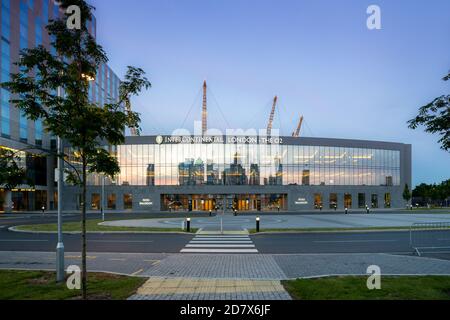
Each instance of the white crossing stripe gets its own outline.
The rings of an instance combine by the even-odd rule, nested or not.
[[[189,248],[200,248],[211,247],[224,248],[228,248],[233,247],[233,248],[237,247],[254,248],[254,245],[252,244],[232,244],[228,245],[220,244],[187,244],[186,247]]]
[[[231,235],[196,235],[184,248],[179,251],[182,253],[258,253],[258,251],[253,243],[251,239],[248,235]]]
[[[182,249],[181,252],[184,253],[256,253],[258,252],[257,249],[219,249],[216,248],[212,249]]]

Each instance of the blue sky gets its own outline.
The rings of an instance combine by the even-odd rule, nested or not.
[[[306,136],[378,140],[413,144],[413,184],[439,182],[450,177],[450,154],[439,149],[438,137],[407,129],[406,122],[416,114],[418,108],[438,96],[450,92],[450,84],[440,80],[450,68],[450,0],[425,1],[419,0],[386,1],[370,0],[311,1],[221,0],[90,0],[96,8],[98,41],[108,53],[110,66],[122,77],[128,65],[143,67],[154,87],[134,100],[134,109],[141,113],[143,134],[170,133],[181,126],[192,129],[194,120],[201,120],[201,100],[199,94],[203,80],[207,80],[211,93],[209,107],[209,127],[224,129],[229,125],[234,128],[266,128],[271,101],[275,95],[279,96],[279,110],[275,118],[274,127],[280,128],[282,134],[289,135],[294,129],[300,113],[304,115],[306,122],[301,133]],[[368,30],[366,26],[366,9],[371,3],[381,7],[382,30]]]

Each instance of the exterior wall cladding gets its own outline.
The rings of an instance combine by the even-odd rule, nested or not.
[[[18,67],[13,63],[18,60],[20,49],[31,48],[42,45],[54,53],[49,36],[45,27],[50,19],[64,15],[54,0],[1,0],[0,14],[1,20],[0,27],[1,41],[0,45],[1,49],[0,62],[1,67],[0,82],[10,81],[10,73],[17,73]],[[33,150],[49,151],[56,147],[56,138],[45,131],[42,125],[42,121],[31,121],[22,116],[19,110],[8,102],[13,98],[7,90],[1,89],[0,126],[0,146],[17,150],[30,150],[30,152],[22,152],[18,154],[25,160],[20,163],[26,163],[27,171],[31,171],[29,159],[36,158],[32,155]],[[17,191],[13,191],[12,196],[15,205],[14,210],[38,210],[45,204],[47,209],[56,209],[56,187],[54,182],[54,171],[56,160],[51,156],[47,156],[44,161],[38,161],[41,168],[33,168],[33,170],[43,171],[46,177],[38,180],[34,189],[27,186],[20,186]],[[98,71],[96,81],[91,83],[90,100],[101,105],[108,99],[117,99],[120,80],[107,65],[102,65]],[[88,28],[92,35],[96,36],[96,22],[95,18],[89,23]],[[0,186],[0,197],[4,196]]]
[[[112,181],[105,179],[105,210],[144,212],[176,210],[187,210],[198,211],[226,207],[240,210],[297,211],[319,209],[334,209],[335,204],[338,210],[365,208],[366,205],[373,208],[400,208],[406,206],[402,196],[405,183],[411,188],[411,145],[387,142],[318,138],[305,138],[281,137],[282,143],[276,145],[276,151],[269,155],[277,159],[266,166],[261,148],[267,148],[268,144],[241,144],[222,142],[213,146],[203,143],[181,143],[165,142],[169,136],[127,137],[125,144],[117,147],[117,154],[122,173]],[[91,177],[87,200],[92,209],[100,209],[102,186],[100,177]],[[65,210],[78,209],[80,190],[76,187],[67,186],[64,195]],[[211,149],[218,148],[218,156],[211,155]],[[250,155],[252,148],[259,149],[256,155]],[[196,165],[201,173],[194,173]],[[323,177],[318,171],[325,171]],[[347,176],[354,180],[345,180]],[[272,200],[277,205],[271,206]],[[187,170],[190,164],[192,171]]]

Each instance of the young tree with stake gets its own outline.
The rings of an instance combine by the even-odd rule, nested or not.
[[[139,129],[139,114],[129,111],[124,111],[123,105],[129,102],[130,97],[151,86],[142,69],[129,67],[124,80],[120,85],[118,101],[110,101],[103,106],[89,101],[89,80],[95,77],[100,66],[108,61],[106,54],[87,29],[86,22],[92,19],[93,8],[83,0],[60,0],[60,8],[66,12],[68,7],[76,5],[80,10],[80,28],[67,28],[68,12],[63,19],[50,21],[47,29],[57,56],[53,56],[44,46],[23,50],[17,63],[19,72],[11,75],[11,81],[1,85],[14,95],[11,102],[31,120],[42,119],[46,129],[63,140],[72,150],[80,164],[79,170],[72,170],[71,181],[81,186],[82,279],[82,298],[87,299],[86,240],[86,181],[89,173],[96,173],[113,176],[119,172],[119,166],[116,158],[103,148],[104,144],[117,145],[123,143],[125,138],[124,133],[126,127]],[[56,93],[60,89],[64,92],[64,97]],[[60,158],[65,154],[58,154]]]

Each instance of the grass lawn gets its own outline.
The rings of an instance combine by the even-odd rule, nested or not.
[[[92,220],[86,220],[86,227],[87,231],[103,232],[104,231],[115,231],[148,232],[182,232],[181,228],[163,228],[141,227],[127,227],[105,226],[99,225],[97,224],[103,221],[99,219]],[[19,230],[30,231],[46,231],[57,232],[57,226],[56,222],[51,224],[45,224],[27,225],[15,227]],[[81,221],[71,222],[63,223],[63,232],[79,232],[81,229]],[[195,228],[191,228],[191,233],[194,233],[199,229]]]
[[[56,277],[54,272],[36,271],[18,271],[0,270],[0,300],[54,300],[81,299],[81,290],[68,290],[65,283],[56,283],[55,279]],[[115,300],[123,300],[134,294],[137,290],[146,280],[145,278],[131,277],[117,275],[98,273],[88,273],[88,299]]]
[[[293,299],[300,300],[450,300],[450,276],[413,276],[391,277],[387,276],[381,277],[381,290],[368,290],[366,285],[367,277],[359,276],[344,276],[342,277],[337,277],[310,279],[302,279],[282,281],[282,283]]]

